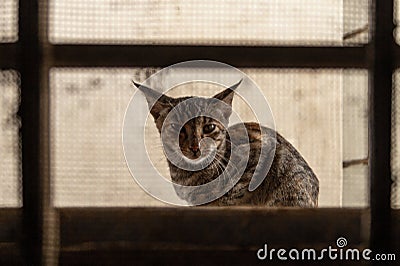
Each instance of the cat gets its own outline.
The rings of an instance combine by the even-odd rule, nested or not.
[[[243,205],[279,207],[314,207],[318,206],[319,181],[313,171],[302,156],[287,140],[274,130],[252,122],[238,124],[228,127],[229,119],[232,113],[232,103],[235,89],[239,86],[240,82],[209,98],[191,96],[176,98],[171,97],[138,83],[133,82],[138,89],[144,93],[152,116],[159,132],[164,134],[163,141],[164,149],[171,149],[173,154],[180,154],[181,161],[199,160],[203,151],[211,150],[210,146],[203,139],[211,138],[215,146],[215,157],[204,169],[196,170],[188,170],[178,166],[167,157],[171,178],[173,183],[186,186],[200,186],[214,180],[225,170],[233,153],[231,149],[232,139],[247,149],[249,153],[249,159],[245,161],[244,171],[235,185],[222,196],[203,205],[212,206],[228,206]],[[267,156],[274,156],[271,166],[262,183],[253,192],[248,189],[252,177],[256,170],[257,163],[266,159],[261,156],[261,147],[263,143],[270,146],[275,145],[275,153]],[[179,188],[175,188],[177,195],[189,203],[196,202],[201,195],[194,193],[186,193]],[[173,133],[178,137],[179,147],[172,147]],[[206,110],[211,111],[213,116],[201,115]],[[239,151],[235,158],[242,156]],[[179,153],[173,149],[181,149]],[[189,99],[191,104],[185,104]],[[174,114],[169,115],[173,109]],[[200,115],[192,117],[196,113]]]

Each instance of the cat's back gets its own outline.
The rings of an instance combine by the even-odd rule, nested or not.
[[[266,156],[273,157],[272,164],[266,164],[270,169],[263,183],[254,192],[250,192],[252,201],[251,204],[275,206],[290,206],[313,207],[317,206],[318,202],[319,186],[319,181],[312,169],[294,146],[289,143],[286,139],[273,129],[261,126],[257,123],[244,123],[244,126],[239,124],[234,125],[229,128],[230,137],[235,139],[239,145],[250,145],[250,156],[246,173],[240,182],[249,183],[251,178],[258,163],[268,160],[272,158],[260,158],[262,144],[267,150]]]

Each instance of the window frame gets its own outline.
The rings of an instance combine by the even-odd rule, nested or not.
[[[19,254],[27,262],[40,265],[44,262],[66,262],[75,256],[89,261],[97,258],[108,239],[81,239],[83,244],[88,242],[94,245],[82,253],[67,244],[73,228],[85,228],[86,219],[97,219],[92,230],[97,233],[112,229],[113,214],[127,220],[121,221],[124,229],[132,219],[146,216],[137,222],[144,228],[152,220],[167,216],[176,223],[172,230],[179,235],[180,218],[198,219],[201,230],[206,231],[207,221],[219,221],[228,225],[233,222],[226,217],[239,215],[245,220],[250,217],[264,219],[279,217],[277,221],[285,226],[296,226],[296,221],[300,220],[310,225],[302,228],[310,235],[317,233],[319,229],[327,224],[332,226],[326,236],[337,237],[345,230],[339,225],[344,222],[356,226],[349,231],[351,240],[358,239],[355,244],[366,245],[375,250],[391,250],[400,239],[394,239],[394,232],[400,231],[399,226],[394,226],[400,218],[400,211],[391,209],[391,177],[390,158],[392,73],[400,64],[400,48],[395,42],[393,36],[393,0],[386,1],[372,0],[370,10],[371,39],[368,44],[358,47],[331,47],[262,46],[246,47],[236,46],[136,45],[55,45],[49,43],[47,36],[48,0],[19,0],[19,40],[15,43],[0,44],[0,69],[14,69],[21,74],[21,104],[19,114],[22,124],[20,135],[22,143],[22,186],[23,208],[0,209],[0,254],[7,254],[12,262],[20,262]],[[279,210],[264,210],[253,208],[213,208],[205,210],[198,208],[203,216],[196,216],[192,209],[170,208],[70,208],[55,209],[51,205],[50,198],[51,192],[49,126],[49,70],[53,67],[131,67],[151,66],[162,67],[190,59],[207,59],[225,62],[238,67],[361,68],[369,70],[369,142],[370,208],[351,209]],[[221,243],[220,250],[228,258],[248,262],[248,256],[232,256],[232,252],[225,253],[224,244],[233,244],[254,255],[254,246],[244,243]],[[123,249],[125,243],[116,241],[117,247],[110,255],[143,250],[146,246]],[[327,239],[321,241],[310,237],[303,240],[302,244],[333,244]],[[274,228],[266,229],[259,224],[258,232],[274,234]],[[230,231],[220,227],[221,242]],[[248,224],[242,224],[238,221],[238,230],[248,230]],[[177,247],[172,246],[163,250],[177,254]],[[196,256],[195,249],[185,254]],[[155,239],[149,237],[147,243],[151,244]],[[151,259],[155,253],[149,253],[147,259]],[[52,240],[50,236],[55,234],[59,236]],[[319,217],[318,223],[314,224],[315,217]],[[168,259],[172,257],[159,251]],[[161,226],[152,230],[165,229]]]

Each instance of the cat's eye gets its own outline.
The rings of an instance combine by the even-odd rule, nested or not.
[[[203,128],[203,132],[206,134],[208,134],[214,131],[216,127],[215,124],[207,124],[209,125],[205,125]]]

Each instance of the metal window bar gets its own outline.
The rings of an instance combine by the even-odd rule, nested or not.
[[[20,133],[22,145],[21,151],[22,155],[23,226],[22,230],[23,234],[23,252],[26,262],[30,262],[35,265],[41,265],[42,246],[43,214],[42,208],[43,204],[43,190],[40,169],[40,158],[41,154],[40,139],[41,132],[40,123],[40,108],[41,104],[40,97],[40,74],[42,61],[39,34],[39,1],[29,1],[19,0],[19,34],[17,63],[18,69],[21,75],[21,103],[19,113],[21,120],[21,124]]]
[[[369,46],[359,47],[263,47],[256,46],[254,47],[228,46],[164,46],[156,45],[152,46],[142,45],[123,46],[119,45],[54,45],[49,47],[54,57],[50,59],[55,66],[60,67],[94,67],[98,66],[107,67],[138,67],[143,66],[164,67],[176,63],[188,60],[205,59],[214,60],[228,63],[236,67],[303,67],[352,68],[366,68],[368,65],[368,56]]]
[[[393,22],[393,1],[381,1],[377,0],[373,2],[373,13],[371,17],[374,25],[372,42],[373,52],[370,69],[369,108],[370,106],[369,129],[370,165],[370,185],[371,225],[370,244],[373,249],[379,251],[389,251],[391,242],[391,189],[392,181],[390,161],[391,157],[391,121],[392,109],[391,105],[392,89],[392,75],[394,71],[393,64],[393,47],[395,47],[395,42],[393,36],[394,25]]]
[[[47,1],[29,1],[19,0],[19,41],[14,44],[0,44],[0,69],[14,68],[21,73],[21,106],[19,114],[22,121],[21,135],[22,143],[23,205],[23,241],[26,261],[38,265],[43,263],[43,209],[49,207],[49,199],[44,198],[49,188],[49,174],[44,172],[46,160],[41,160],[49,157],[48,142],[40,138],[47,136],[46,125],[48,119],[47,100],[39,97],[48,91],[47,72],[50,66],[164,66],[184,60],[202,58],[222,61],[240,67],[248,66],[265,67],[330,67],[345,68],[354,67],[370,69],[370,141],[371,213],[370,246],[378,250],[389,249],[391,244],[387,240],[391,231],[390,187],[391,181],[390,163],[391,101],[391,77],[394,67],[400,66],[400,48],[394,44],[392,33],[393,27],[393,1],[373,1],[371,16],[374,27],[371,43],[362,47],[251,47],[191,46],[105,45],[50,45],[46,38],[40,39],[40,33],[46,33],[46,23],[39,24],[46,20]]]

